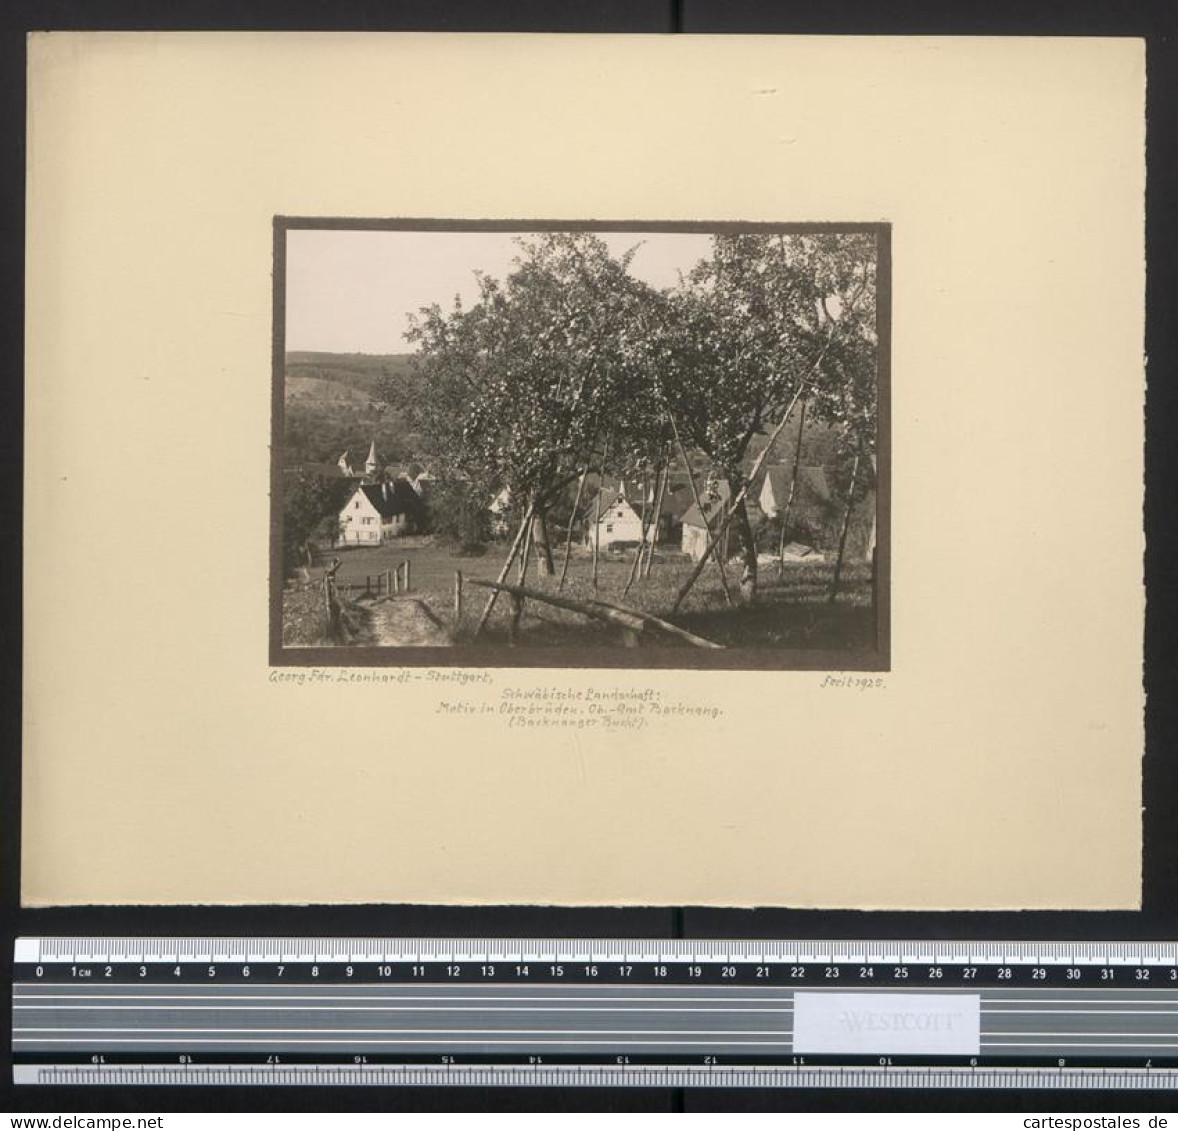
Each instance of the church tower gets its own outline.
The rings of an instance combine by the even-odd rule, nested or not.
[[[374,477],[378,469],[375,441],[373,439],[365,466],[365,473],[370,478]]]

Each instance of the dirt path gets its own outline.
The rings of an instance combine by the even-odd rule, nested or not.
[[[450,646],[451,642],[444,627],[424,602],[416,597],[395,597],[391,599],[382,599],[366,606],[367,622],[364,638],[356,643],[372,646]]]

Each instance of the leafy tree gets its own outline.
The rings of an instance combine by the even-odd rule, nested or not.
[[[626,429],[634,417],[625,406],[641,376],[634,363],[632,311],[646,290],[627,274],[629,255],[615,260],[602,240],[588,233],[555,233],[520,241],[514,270],[501,282],[484,275],[478,278],[478,299],[468,310],[457,300],[448,312],[435,305],[420,312],[406,336],[418,345],[412,380],[388,392],[425,436],[449,474],[508,486],[515,505],[534,515],[534,538],[544,573],[552,573],[551,550],[547,533],[549,510],[560,502],[566,488],[599,458],[606,434]]]
[[[490,538],[490,512],[487,504],[488,493],[485,487],[476,487],[469,480],[445,479],[430,491],[429,510],[431,527],[440,540],[453,544],[464,550],[468,550],[483,546]]]
[[[312,544],[315,536],[323,532],[325,521],[334,524],[338,508],[330,490],[319,477],[300,472],[286,483],[284,496],[283,519],[284,555],[288,568],[312,563]]]
[[[742,234],[715,236],[711,258],[701,263],[664,307],[661,324],[665,398],[669,411],[693,444],[710,458],[736,501],[748,487],[747,459],[754,439],[769,431],[802,395],[809,397],[819,418],[865,437],[874,426],[874,237],[853,235],[780,235]],[[747,601],[756,596],[757,544],[744,506],[737,506],[732,521],[738,535],[743,564],[740,590]]]

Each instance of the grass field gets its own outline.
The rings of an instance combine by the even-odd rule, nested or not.
[[[775,563],[761,568],[756,602],[749,606],[728,606],[717,569],[710,564],[672,620],[678,626],[727,647],[851,650],[872,649],[875,645],[875,623],[869,567],[863,563],[847,563],[836,602],[827,601],[833,565],[788,563],[782,574]],[[324,553],[310,575],[317,578],[334,553],[342,560],[337,575],[344,597],[362,607],[365,581],[408,560],[411,564],[412,594],[422,599],[459,644],[468,639],[489,594],[485,589],[466,585],[463,624],[455,626],[453,602],[455,570],[461,570],[465,579],[496,580],[509,549],[505,544],[492,544],[483,556],[461,556],[427,539],[408,538],[383,547],[342,549]],[[599,556],[597,588],[593,589],[591,555],[574,549],[561,597],[600,599],[667,618],[678,590],[693,565],[679,554],[657,553],[650,577],[640,579],[622,596],[633,562],[632,554]],[[621,646],[619,630],[576,613],[532,601],[526,603],[519,642],[523,645],[553,647]],[[501,596],[483,637],[485,643],[504,643],[507,637],[509,602]],[[557,579],[540,576],[533,561],[526,585],[544,593],[557,593]],[[284,641],[287,621],[297,626],[295,593],[288,593],[284,608]],[[668,647],[688,646],[659,632],[650,641]],[[740,566],[734,561],[727,569],[734,596]],[[518,574],[513,566],[507,580],[515,584]],[[301,630],[289,643],[305,643]],[[559,575],[562,553],[555,554]],[[286,616],[286,603],[292,605],[292,616]]]

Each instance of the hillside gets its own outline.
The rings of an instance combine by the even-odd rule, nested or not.
[[[410,355],[379,355],[294,352],[287,354],[285,370],[285,429],[283,461],[286,466],[307,463],[334,463],[346,449],[353,461],[362,463],[371,442],[375,439],[379,456],[388,464],[409,459],[418,453],[418,438],[412,434],[401,415],[380,404],[381,383],[408,375]]]
[[[422,438],[413,433],[401,414],[380,404],[381,382],[408,377],[412,360],[410,353],[385,355],[291,352],[286,359],[285,403],[286,407],[284,464],[334,463],[346,449],[354,464],[362,463],[374,438],[379,456],[388,465],[422,456]],[[825,466],[832,488],[843,490],[848,471],[836,450],[836,430],[807,417],[802,462]],[[791,423],[777,440],[770,463],[793,464],[797,440],[797,425]],[[749,467],[766,442],[766,434],[752,439],[746,462]]]

